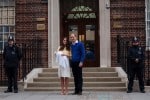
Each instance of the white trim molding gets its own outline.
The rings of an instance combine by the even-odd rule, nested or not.
[[[100,23],[99,21],[100,25],[100,29],[99,27],[100,31],[100,67],[111,67],[111,44],[110,39],[111,41],[110,28],[110,8],[106,7],[106,3],[107,5],[111,5],[110,4],[109,0],[100,0],[99,3],[99,8],[100,6],[99,11],[100,16],[99,14]]]
[[[49,18],[48,23],[48,66],[50,67],[54,67],[58,65],[55,63],[55,58],[54,53],[57,49],[59,45],[60,39],[60,27],[59,23],[60,25],[59,12],[59,0],[49,0],[48,3],[48,20]]]

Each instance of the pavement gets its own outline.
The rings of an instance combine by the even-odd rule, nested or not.
[[[150,92],[143,93],[137,92],[128,93],[124,92],[83,92],[83,94],[81,95],[71,95],[71,93],[70,93],[67,95],[61,95],[60,92],[55,91],[51,92],[35,92],[23,91],[19,91],[19,93],[3,93],[1,90],[0,95],[0,100],[150,100]]]

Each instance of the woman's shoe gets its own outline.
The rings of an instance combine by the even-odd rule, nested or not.
[[[68,95],[68,92],[65,92],[65,95]]]
[[[63,91],[62,90],[61,95],[65,95],[65,92]]]

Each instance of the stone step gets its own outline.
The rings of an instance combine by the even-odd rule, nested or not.
[[[83,68],[83,72],[115,72],[115,68]],[[43,68],[43,72],[57,72],[59,70],[56,68]]]
[[[83,87],[124,87],[125,85],[125,83],[123,82],[84,82],[83,85]],[[36,82],[32,83],[28,83],[28,85],[26,86],[31,87],[59,87],[60,86],[60,82]],[[74,83],[72,82],[70,82],[69,85],[69,87],[74,87]]]
[[[83,77],[84,82],[109,82],[109,81],[113,82],[117,82],[121,81],[121,78],[117,77]],[[61,80],[57,77],[40,77],[38,78],[34,78],[33,81],[36,82],[58,82]],[[73,82],[73,77],[69,78],[69,81],[72,82]]]
[[[126,87],[83,87],[83,91],[126,91]],[[59,87],[37,87],[39,88],[35,87],[28,87],[30,88],[26,88],[25,91],[58,91],[59,94],[61,90],[61,88]],[[74,91],[74,87],[70,87],[68,88],[69,92],[72,91],[70,92]]]
[[[121,79],[122,78],[118,77],[118,72],[115,71],[115,68],[83,68],[83,91],[126,91],[126,83],[121,81]],[[58,76],[58,69],[56,68],[43,68],[43,72],[42,73],[38,73],[38,77],[33,79],[33,81],[32,83],[28,82],[27,84],[27,88],[25,88],[25,91],[59,91],[59,92],[61,91],[61,87],[60,80]],[[74,81],[73,77],[70,77],[69,80],[69,91],[74,91]]]
[[[117,77],[118,75],[118,73],[116,72],[83,72],[83,77]],[[54,72],[49,73],[47,72],[42,72],[44,73],[40,73],[39,72],[38,77],[58,77],[58,74]]]

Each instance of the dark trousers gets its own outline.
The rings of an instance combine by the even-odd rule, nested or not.
[[[14,90],[18,90],[17,77],[17,71],[18,73],[17,68],[10,67],[12,68],[5,68],[5,70],[8,80],[8,90],[12,91],[12,86]]]
[[[139,81],[139,87],[141,91],[144,90],[144,86],[143,75],[143,67],[139,65],[135,64],[136,65],[132,65],[130,69],[129,76],[128,90],[131,90],[132,92],[132,88],[134,83],[135,74],[136,75]]]
[[[76,93],[82,92],[83,81],[82,72],[82,67],[79,67],[79,62],[71,62],[72,71],[74,78],[75,92]]]

